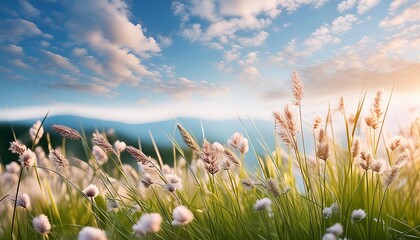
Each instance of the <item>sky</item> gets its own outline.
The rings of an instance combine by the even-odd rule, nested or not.
[[[180,117],[191,117],[203,119],[231,119],[241,115],[270,120],[273,111],[281,110],[285,104],[291,103],[291,73],[296,71],[305,88],[303,104],[304,111],[310,114],[319,110],[325,112],[329,105],[336,105],[339,97],[343,95],[350,105],[355,104],[364,89],[370,94],[381,88],[389,96],[394,83],[393,98],[396,108],[403,107],[410,110],[417,107],[420,99],[420,3],[412,0],[381,1],[377,0],[346,0],[342,1],[314,0],[193,0],[186,1],[148,0],[131,1],[111,0],[38,0],[7,0],[0,3],[0,119],[9,121],[44,116],[48,110],[53,115],[67,114],[132,123],[152,122]]]

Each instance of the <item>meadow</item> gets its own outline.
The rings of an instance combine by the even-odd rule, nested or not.
[[[225,143],[211,142],[205,139],[205,129],[200,133],[191,133],[179,123],[176,127],[185,142],[177,142],[171,134],[173,159],[162,159],[159,149],[152,138],[156,159],[143,152],[140,144],[127,146],[123,139],[110,142],[106,132],[96,132],[88,136],[84,132],[56,123],[50,133],[44,132],[43,121],[38,121],[29,129],[30,143],[16,138],[10,140],[9,150],[15,155],[15,161],[0,167],[0,239],[77,239],[81,240],[126,239],[366,239],[420,239],[420,141],[420,118],[412,119],[411,124],[399,130],[399,135],[390,135],[385,126],[392,94],[386,100],[379,89],[371,100],[367,98],[367,89],[362,92],[356,109],[349,109],[343,97],[325,116],[316,116],[311,124],[302,121],[304,89],[297,75],[292,74],[291,103],[284,106],[283,110],[273,113],[273,132],[276,136],[274,149],[270,149],[263,136],[252,140],[244,127],[243,133],[235,132]],[[247,160],[252,154],[258,160],[258,170],[247,168]],[[83,158],[75,157],[67,148],[69,142],[78,144],[78,152]],[[265,154],[259,154],[254,150],[257,146],[265,149]],[[60,135],[61,141],[51,141],[51,135]],[[303,133],[309,131],[313,135],[309,142]],[[47,146],[38,145],[40,139],[46,139]],[[342,125],[339,129],[333,123],[333,118]],[[197,141],[196,134],[202,135],[202,141]]]

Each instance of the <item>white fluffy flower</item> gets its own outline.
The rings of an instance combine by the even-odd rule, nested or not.
[[[147,214],[143,214],[135,225],[132,227],[134,235],[138,237],[142,237],[147,235],[149,233],[155,233],[159,231],[163,220],[160,214],[158,213],[151,213]]]
[[[337,223],[332,226],[326,229],[327,232],[330,233],[334,234],[336,237],[340,236],[343,232],[343,228],[341,224],[339,223]]]
[[[193,220],[194,216],[192,212],[187,208],[185,206],[179,205],[181,206],[177,206],[173,211],[173,218],[172,225],[174,226],[178,226],[185,225],[189,223]]]
[[[86,196],[90,198],[94,198],[98,196],[99,192],[99,190],[97,186],[93,184],[90,184],[90,185],[86,187],[83,191],[83,192]]]
[[[322,214],[325,219],[327,219],[331,217],[333,212],[331,208],[329,207],[327,207],[323,209]]]
[[[269,198],[265,198],[257,200],[253,207],[255,211],[261,211],[266,209],[271,206],[272,202]]]
[[[182,187],[182,179],[177,176],[173,174],[166,174],[165,177],[167,182],[164,186],[165,189],[171,192],[173,192],[177,189],[181,189]]]
[[[35,230],[36,231],[42,235],[46,235],[50,232],[51,228],[51,225],[49,221],[47,216],[43,214],[41,214],[39,215],[33,219],[32,223]]]
[[[335,240],[337,239],[335,235],[331,233],[327,233],[323,235],[322,240]]]
[[[242,153],[247,153],[249,149],[248,140],[247,138],[243,138],[238,147],[238,150]]]
[[[119,153],[125,150],[126,146],[126,143],[122,141],[116,140],[114,143],[114,147],[115,151]]]
[[[92,153],[93,155],[100,165],[101,165],[107,162],[108,160],[108,156],[104,150],[98,146],[96,145],[95,144],[92,148]]]
[[[356,210],[354,210],[351,215],[351,218],[352,222],[357,222],[365,218],[366,216],[366,214],[364,210],[360,209]]]
[[[44,132],[44,130],[42,126],[41,127],[41,123],[39,120],[30,128],[29,133],[31,138],[35,145],[39,142],[40,138],[43,136]]]
[[[107,238],[105,232],[102,230],[97,228],[86,226],[88,227],[84,227],[79,233],[78,236],[78,240],[107,240]]]
[[[17,198],[16,199],[14,195],[12,199],[13,204],[17,204],[15,205],[26,209],[30,207],[31,203],[29,195],[25,193],[21,193],[19,192],[17,196]]]
[[[36,154],[29,149],[27,149],[21,156],[20,154],[19,160],[23,168],[24,167],[30,167],[34,165],[36,161]]]

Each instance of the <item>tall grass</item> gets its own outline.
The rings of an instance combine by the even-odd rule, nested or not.
[[[162,159],[156,142],[151,137],[158,160],[152,159],[141,150],[141,146],[126,146],[121,140],[111,145],[105,133],[96,132],[91,138],[63,125],[54,125],[53,130],[63,136],[62,143],[52,143],[48,133],[43,134],[42,124],[33,127],[32,132],[36,132],[31,149],[36,153],[36,163],[27,165],[22,156],[27,147],[14,138],[10,149],[20,161],[20,166],[14,162],[0,168],[0,239],[134,239],[143,237],[153,239],[386,239],[420,239],[420,154],[419,150],[420,120],[416,119],[396,137],[388,137],[385,125],[390,99],[384,101],[379,90],[370,104],[364,92],[354,113],[345,107],[345,102],[342,97],[335,112],[331,107],[325,117],[316,117],[313,124],[304,124],[302,118],[303,86],[295,73],[292,78],[294,107],[286,106],[283,112],[274,112],[276,132],[275,149],[270,149],[264,140],[251,139],[247,134],[236,133],[224,144],[206,141],[199,142],[181,124],[176,125],[189,150],[183,149],[184,143],[176,142],[174,136],[169,136],[173,144],[174,160]],[[66,141],[80,141],[80,150],[85,152],[86,159],[77,159],[66,151]],[[256,155],[260,170],[251,171],[246,166],[252,152]],[[18,199],[20,193],[27,193],[30,198],[30,206],[23,208]],[[304,125],[311,125],[312,143],[304,135]],[[36,143],[42,136],[48,139],[48,148],[44,149]],[[260,144],[267,154],[258,155],[254,149]],[[122,150],[131,154],[131,159],[122,159]],[[342,128],[337,127],[336,121],[342,121]],[[344,136],[343,142],[337,142]]]

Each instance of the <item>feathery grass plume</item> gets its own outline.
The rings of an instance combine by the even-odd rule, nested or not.
[[[108,197],[106,199],[107,210],[110,211],[117,210],[119,206],[117,201],[115,199]]]
[[[58,133],[64,138],[72,140],[77,140],[81,139],[81,137],[80,133],[76,130],[67,126],[63,125],[60,125],[56,124],[52,126],[52,129]]]
[[[30,207],[31,205],[31,203],[30,198],[28,194],[19,192],[16,199],[15,196],[13,196],[12,201],[13,204],[16,204],[16,206],[21,207],[26,209]]]
[[[233,168],[234,164],[228,159],[225,158],[221,160],[220,166],[221,166],[223,170],[228,171],[226,170],[231,170]]]
[[[360,151],[360,142],[359,137],[355,137],[351,150],[351,154],[352,158],[356,158],[359,155]]]
[[[93,184],[91,184],[87,186],[83,191],[83,192],[86,196],[90,198],[94,198],[98,196],[99,192],[99,190],[97,186]]]
[[[382,169],[384,161],[380,159],[378,160],[373,161],[373,163],[371,165],[371,170],[375,172],[380,173]]]
[[[106,139],[102,134],[98,133],[93,133],[93,137],[92,140],[93,144],[99,146],[101,149],[107,153],[113,153],[115,154],[114,148],[112,146]]]
[[[141,162],[142,164],[146,164],[150,159],[140,150],[132,146],[128,146],[127,145],[126,150],[137,162]]]
[[[39,141],[42,137],[44,133],[44,130],[41,124],[41,121],[38,120],[30,129],[29,132],[31,138],[34,143],[34,145],[38,144]]]
[[[333,212],[331,208],[329,207],[327,207],[323,209],[322,214],[325,219],[327,219],[331,217]]]
[[[249,151],[249,147],[248,140],[247,138],[243,138],[238,147],[238,150],[243,154],[247,153]]]
[[[85,227],[79,232],[78,236],[78,240],[107,240],[106,232],[100,229],[88,226],[86,227]]]
[[[239,145],[242,141],[244,138],[242,134],[238,132],[235,132],[228,140],[227,142],[229,146],[230,145],[233,148],[237,149]]]
[[[178,128],[182,136],[184,141],[190,149],[191,150],[192,150],[194,154],[198,155],[199,154],[201,150],[200,147],[190,134],[187,132],[185,128],[184,128],[179,124],[177,124],[177,128]]]
[[[397,159],[394,164],[397,168],[401,168],[402,167],[407,163],[408,159],[408,154],[405,152],[401,152],[403,153],[399,153],[399,155]]]
[[[313,128],[314,130],[318,129],[321,125],[322,121],[322,118],[320,116],[316,116],[316,117],[313,124]]]
[[[46,236],[51,230],[51,225],[47,216],[43,214],[41,214],[39,215],[33,219],[32,224],[33,222],[33,226],[36,232],[40,233],[42,236]]]
[[[231,162],[237,166],[240,166],[240,161],[238,157],[228,148],[226,148],[228,147],[224,148],[224,154]]]
[[[53,162],[57,169],[58,168],[64,168],[68,166],[69,164],[68,160],[58,151],[60,150],[55,149],[51,151],[49,155],[49,159]]]
[[[301,100],[303,99],[304,89],[302,84],[298,76],[297,72],[293,72],[292,75],[292,84],[293,90],[292,88],[293,96],[293,104],[297,106],[301,106]]]
[[[390,186],[397,178],[399,174],[400,170],[400,168],[394,165],[388,170],[384,172],[383,182],[383,186],[386,187]]]
[[[359,163],[362,168],[367,171],[368,170],[371,168],[371,165],[374,160],[373,157],[372,153],[365,149],[360,152],[360,159],[361,159],[360,163]]]
[[[371,112],[374,113],[374,114],[378,120],[379,120],[383,113],[383,111],[381,107],[381,104],[382,90],[377,90],[373,105],[371,109]]]
[[[337,109],[339,112],[344,113],[344,99],[342,95],[339,100],[339,105],[338,103]]]
[[[372,128],[373,129],[377,129],[379,126],[380,121],[379,123],[379,121],[374,114],[369,114],[369,115],[365,117],[365,121],[367,125],[368,126]]]
[[[281,195],[279,186],[276,180],[271,178],[270,178],[266,180],[264,186],[267,191],[273,195],[273,197],[277,197]]]
[[[316,151],[317,157],[325,161],[328,159],[329,155],[329,149],[328,140],[324,130],[323,128],[319,129],[317,139],[317,144]]]
[[[343,227],[340,223],[336,223],[330,227],[325,230],[329,233],[330,233],[334,234],[336,237],[340,236],[343,232]]]
[[[186,207],[181,205],[173,209],[173,221],[170,223],[174,226],[180,226],[188,224],[193,221],[194,217],[193,213]]]
[[[266,209],[270,207],[271,207],[272,201],[268,198],[265,198],[257,200],[255,204],[253,206],[254,210],[257,211],[261,211]]]
[[[33,150],[27,149],[21,156],[20,154],[19,160],[22,166],[27,168],[33,166],[36,162],[36,156],[34,152],[31,151]]]
[[[276,131],[285,144],[290,146],[294,148],[297,148],[296,143],[296,136],[298,132],[296,126],[296,122],[295,118],[293,114],[290,110],[288,105],[285,105],[284,109],[283,116],[279,113],[274,111],[273,115],[275,119],[275,125]]]
[[[19,163],[18,165],[16,162],[12,162],[8,164],[5,167],[7,172],[10,173],[16,174],[19,173],[20,169]]]
[[[365,218],[367,214],[366,213],[365,211],[361,209],[357,209],[357,210],[352,211],[351,216],[351,220],[352,222],[356,222],[360,221]]]
[[[167,182],[164,186],[164,188],[170,192],[173,192],[178,189],[182,189],[182,179],[177,176],[173,174],[166,174],[165,177]]]
[[[156,233],[160,231],[161,225],[163,221],[163,219],[159,213],[147,213],[143,214],[135,225],[134,224],[132,228],[133,230],[133,234],[137,237],[144,237],[149,233]]]
[[[106,152],[103,149],[96,145],[93,145],[92,150],[92,154],[96,160],[99,164],[100,165],[101,165],[105,164],[108,160],[108,156]]]
[[[401,144],[402,139],[401,136],[395,136],[392,140],[390,144],[389,145],[389,146],[391,150],[392,151],[393,151],[398,148]]]
[[[148,175],[150,174],[144,174],[140,180],[140,182],[145,188],[149,188],[154,182],[152,178]]]
[[[118,140],[117,139],[114,143],[114,148],[116,152],[120,153],[124,151],[126,147],[126,143],[122,141]]]
[[[204,140],[202,150],[200,154],[199,153],[199,158],[205,163],[205,167],[209,173],[213,175],[219,171],[219,163],[220,159],[223,155],[223,151],[222,153],[219,148],[218,150],[217,144],[212,144],[205,139]]]
[[[250,190],[254,189],[256,184],[255,183],[253,180],[249,179],[242,179],[240,182],[242,186],[245,190]]]
[[[12,141],[11,143],[10,141],[10,146],[8,150],[15,154],[22,155],[27,149],[27,147],[19,142],[20,141]]]

